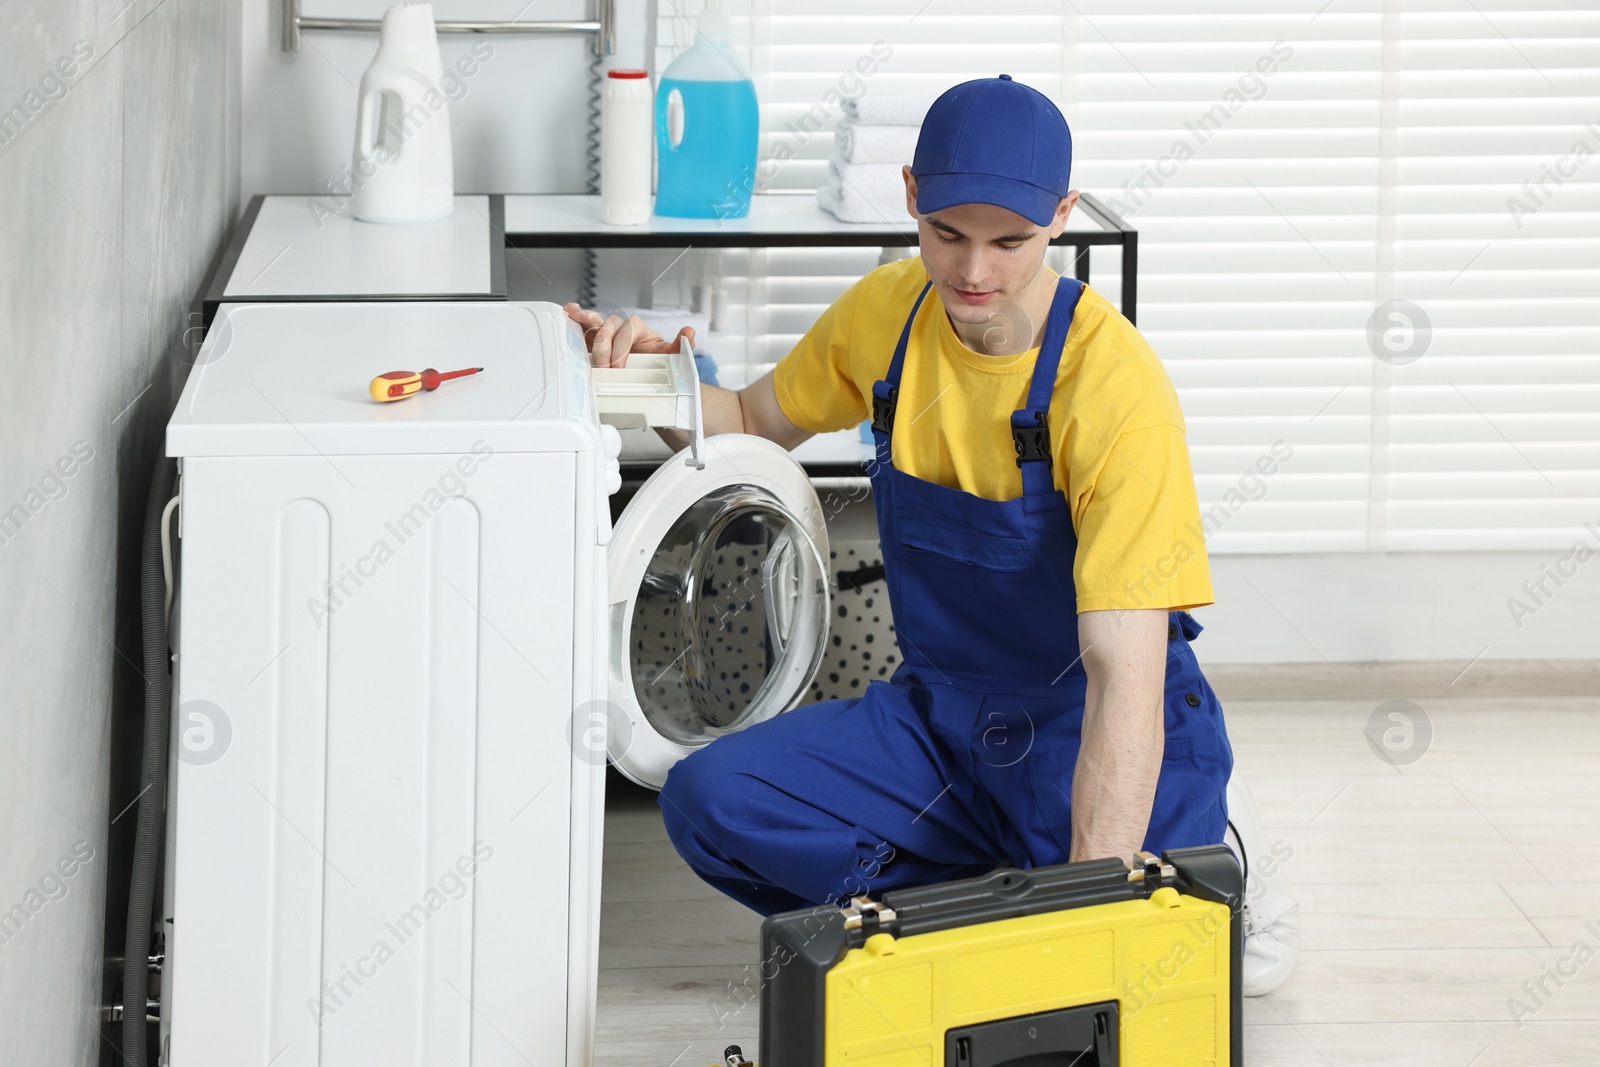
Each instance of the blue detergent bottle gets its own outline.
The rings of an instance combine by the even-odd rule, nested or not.
[[[700,15],[693,45],[667,66],[656,93],[657,181],[655,215],[682,218],[738,218],[747,216],[754,184],[759,130],[757,99],[749,73],[730,41],[726,17],[713,7]]]

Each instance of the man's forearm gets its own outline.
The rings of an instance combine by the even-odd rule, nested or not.
[[[1081,744],[1072,783],[1071,862],[1110,857],[1127,859],[1142,847],[1147,832],[1164,749],[1164,732],[1161,684],[1151,687],[1129,680],[1102,686],[1091,685],[1086,700]]]

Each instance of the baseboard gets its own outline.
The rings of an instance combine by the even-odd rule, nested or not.
[[[1316,700],[1466,697],[1548,696],[1586,696],[1600,698],[1600,660],[1497,660],[1481,659],[1475,662],[1466,661],[1246,664],[1203,665],[1204,674],[1225,705],[1229,700]]]

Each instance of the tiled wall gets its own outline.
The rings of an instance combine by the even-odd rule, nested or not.
[[[137,794],[135,759],[142,701],[137,623],[137,541],[152,466],[184,372],[189,305],[238,207],[238,5],[210,0],[17,0],[8,4],[0,51],[0,510],[0,1003],[6,1006],[0,1062],[88,1066],[111,1054],[98,1031],[107,903],[119,955],[126,886],[105,873],[127,854],[133,813],[111,821]]]

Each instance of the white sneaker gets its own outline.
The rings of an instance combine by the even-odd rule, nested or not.
[[[1245,996],[1259,996],[1277,989],[1288,977],[1297,958],[1300,945],[1298,905],[1290,893],[1282,866],[1293,855],[1286,843],[1272,844],[1262,827],[1252,794],[1236,768],[1226,787],[1226,800],[1229,818],[1227,843],[1244,861],[1246,876],[1242,987]]]

